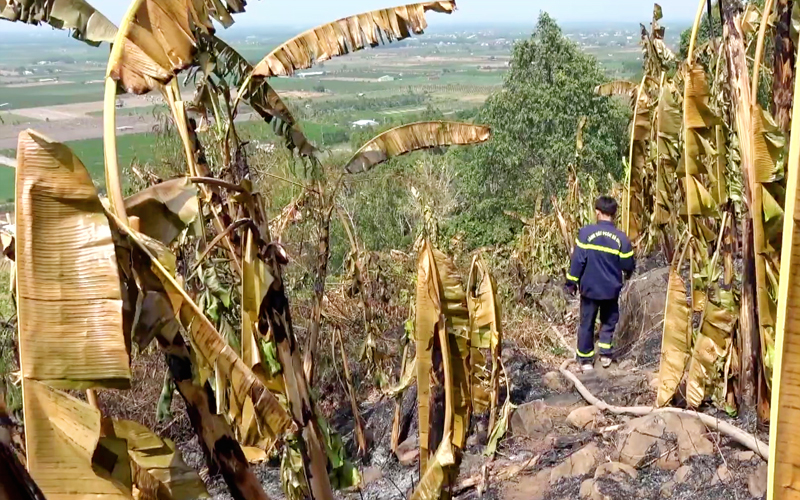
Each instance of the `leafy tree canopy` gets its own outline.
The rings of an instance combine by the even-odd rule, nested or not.
[[[564,193],[567,184],[569,165],[575,162],[577,124],[584,115],[588,118],[584,134],[585,147],[576,171],[580,174],[592,175],[602,187],[610,175],[618,179],[622,173],[622,160],[627,148],[627,128],[630,112],[625,104],[617,99],[595,96],[594,87],[607,80],[598,61],[565,37],[556,22],[546,13],[542,13],[531,39],[518,42],[514,47],[512,61],[501,91],[490,97],[477,118],[477,122],[489,124],[493,130],[492,140],[485,145],[459,151],[465,162],[460,176],[463,204],[449,232],[463,232],[468,246],[490,245],[510,241],[518,229],[515,222],[503,214],[504,209],[532,213],[538,198],[547,204],[550,196]]]

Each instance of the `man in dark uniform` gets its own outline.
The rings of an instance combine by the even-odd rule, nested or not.
[[[613,341],[614,332],[619,316],[618,300],[624,278],[629,279],[635,268],[634,255],[631,243],[624,232],[616,228],[613,221],[617,211],[617,202],[609,196],[600,196],[595,203],[597,223],[582,228],[579,233],[567,277],[567,290],[573,294],[579,288],[581,297],[580,312],[581,320],[578,334],[577,357],[584,371],[592,370],[595,354],[594,335],[595,323],[599,313],[601,325],[598,345],[602,367],[609,367],[612,361]]]

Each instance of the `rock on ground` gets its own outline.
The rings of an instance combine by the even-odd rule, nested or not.
[[[550,476],[550,484],[554,483],[563,478],[587,475],[593,471],[601,457],[601,452],[596,443],[591,443],[570,456],[563,462],[552,470]]]
[[[603,419],[603,411],[595,406],[584,406],[586,407],[577,408],[571,411],[567,417],[567,422],[574,427],[580,430],[587,429],[597,429],[600,423]]]
[[[677,460],[680,464],[684,464],[691,458],[698,455],[712,455],[716,451],[713,443],[705,436],[706,428],[697,418],[687,415],[680,415],[672,413],[655,413],[629,421],[618,437],[617,449],[619,454],[619,461],[638,468],[649,460],[657,459],[667,466],[675,464],[674,457],[670,457],[670,452],[677,446]]]

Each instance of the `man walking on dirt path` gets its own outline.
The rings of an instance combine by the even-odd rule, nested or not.
[[[624,278],[629,279],[635,268],[634,254],[630,240],[624,232],[616,228],[613,222],[617,212],[617,203],[611,196],[599,196],[595,203],[597,223],[582,228],[579,233],[573,253],[566,286],[567,290],[573,295],[579,287],[581,300],[580,307],[580,324],[578,335],[576,355],[583,371],[592,370],[595,354],[594,330],[598,313],[601,324],[598,343],[601,365],[605,368],[610,367],[612,360],[614,331],[619,318],[618,301]]]

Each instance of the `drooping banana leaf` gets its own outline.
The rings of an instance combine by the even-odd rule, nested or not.
[[[31,130],[20,133],[17,152],[16,187],[16,259],[18,292],[21,370],[24,378],[39,380],[55,387],[72,389],[98,387],[128,388],[130,383],[129,353],[123,331],[120,280],[110,228],[92,181],[85,167],[67,146],[53,141]]]
[[[659,385],[656,406],[661,407],[666,406],[671,400],[681,380],[690,354],[691,338],[690,308],[686,299],[686,286],[680,275],[680,269],[683,259],[683,254],[671,266],[668,280],[661,351],[661,362],[659,372]],[[685,253],[688,243],[683,251]]]
[[[419,425],[420,471],[428,471],[428,461],[430,457],[431,405],[431,372],[433,367],[432,346],[442,312],[440,285],[433,252],[429,244],[425,241],[419,255],[417,278],[415,340],[416,338],[416,357],[415,361],[417,374]]]
[[[450,357],[451,385],[451,403],[453,416],[451,429],[453,444],[460,449],[464,448],[468,432],[472,407],[470,396],[470,367],[468,363],[470,352],[470,317],[467,302],[467,298],[461,278],[452,260],[437,249],[433,249],[434,256],[443,294],[442,299],[442,306],[449,345],[447,351]],[[443,357],[445,353],[443,348]]]
[[[502,325],[500,305],[497,300],[495,282],[482,256],[475,256],[471,265],[467,288],[467,298],[470,316],[470,343],[471,347],[470,360],[471,380],[472,388],[471,392],[473,409],[477,412],[482,412],[488,408],[490,412],[489,428],[493,429],[494,425],[499,395],[499,377],[502,336]],[[491,357],[491,367],[487,365],[481,349],[487,349]]]
[[[249,397],[254,406],[260,429],[273,439],[279,436],[290,427],[291,419],[277,400],[237,355],[203,313],[199,307],[186,293],[173,277],[153,255],[143,239],[141,234],[123,224],[110,213],[116,224],[128,235],[130,240],[150,261],[150,268],[160,282],[171,303],[175,316],[189,333],[193,344],[204,361],[206,366],[216,367],[224,372],[231,385],[231,394],[241,408]]]
[[[107,76],[117,82],[124,91],[136,94],[145,94],[158,86],[168,84],[175,74],[191,65],[197,52],[198,35],[213,32],[212,17],[220,17],[228,21],[227,11],[243,11],[244,2],[227,2],[227,9],[213,7],[222,5],[220,1],[209,2],[213,8],[208,9],[207,3],[190,0],[133,0],[119,28],[108,63]]]
[[[98,409],[84,402],[33,379],[22,378],[27,456],[27,468],[47,499],[79,498],[131,499],[130,485],[124,485],[113,478],[112,473],[118,462],[126,460],[125,451],[118,455],[118,450],[101,445],[101,415]]]
[[[139,217],[139,224],[140,232],[164,244],[168,245],[189,225],[198,217],[198,191],[194,183],[185,177],[181,177],[160,183],[145,189],[125,199],[126,212],[130,216]]]
[[[344,168],[350,174],[365,172],[390,158],[423,149],[456,145],[467,145],[480,143],[489,140],[491,133],[490,127],[466,123],[439,121],[413,123],[397,127],[382,133],[369,141],[357,151]]]
[[[596,86],[594,90],[595,94],[602,96],[613,96],[611,95],[627,97],[634,99],[637,92],[638,85],[634,82],[627,80],[616,80]]]
[[[427,26],[424,12],[431,11],[451,14],[456,8],[454,0],[438,0],[373,11],[341,19],[309,30],[289,40],[272,51],[255,66],[253,75],[265,77],[286,76],[293,74],[296,70],[310,68],[313,64],[360,50],[368,46],[373,47],[407,38],[413,34],[420,34]]]
[[[687,402],[690,407],[696,408],[701,405],[709,389],[727,381],[719,381],[724,365],[723,360],[729,349],[731,338],[738,314],[733,302],[732,291],[719,290],[722,296],[719,305],[709,300],[705,306],[704,318],[702,329],[695,342],[690,363],[688,368],[687,389]]]
[[[313,153],[314,147],[308,140],[286,104],[281,100],[277,92],[267,83],[267,79],[262,77],[252,77],[245,89],[240,89],[254,68],[244,57],[219,38],[215,37],[204,37],[201,49],[213,54],[215,58],[214,72],[242,92],[242,96],[259,115],[265,121],[272,124],[274,132],[283,137],[290,149],[296,148],[300,154],[306,156]]]
[[[54,28],[71,30],[74,38],[96,46],[103,42],[112,43],[118,28],[87,2],[82,0],[0,0],[0,18],[9,21],[37,25],[45,22]]]
[[[143,425],[132,421],[114,419],[113,424],[114,436],[127,441],[127,451],[130,461],[133,482],[146,498],[169,500],[185,500],[210,497],[198,473],[184,462],[181,453],[170,439],[162,439]]]
[[[426,448],[422,447],[422,429],[423,415],[420,410],[420,469],[422,474],[419,485],[412,495],[412,500],[441,498],[444,489],[455,480],[462,445],[455,444],[461,439],[454,435],[455,419],[459,418],[456,399],[459,386],[467,385],[458,383],[452,362],[464,363],[466,359],[458,360],[458,353],[452,350],[461,348],[449,339],[452,335],[448,330],[448,323],[442,316],[448,308],[447,301],[451,308],[456,305],[457,301],[441,299],[449,294],[443,289],[448,287],[448,283],[439,283],[439,276],[451,274],[437,269],[440,262],[444,264],[446,259],[437,259],[435,254],[440,253],[432,248],[426,238],[420,253],[418,269],[417,304],[418,321],[421,313],[420,304],[427,309],[426,314],[430,320],[434,317],[432,313],[439,312],[436,322],[425,321],[424,327],[432,326],[432,330],[429,334],[428,357],[434,350],[434,344],[438,344],[441,359],[431,359],[439,366],[430,365],[437,373],[444,393],[443,422],[440,432],[441,440],[434,455],[423,462],[423,456],[427,453],[430,442],[430,434],[426,433]],[[427,372],[424,377],[429,377],[426,382],[430,385],[431,372]],[[418,350],[420,334],[425,334],[417,328]],[[418,373],[418,379],[421,379],[422,373]],[[451,293],[451,298],[458,294]],[[452,282],[449,287],[453,288]]]

